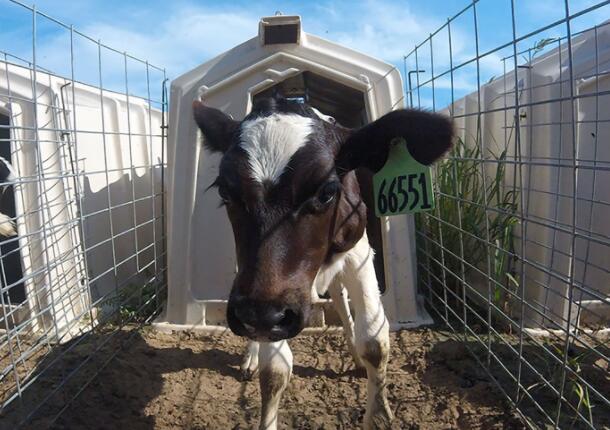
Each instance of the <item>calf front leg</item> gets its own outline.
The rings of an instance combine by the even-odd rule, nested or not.
[[[365,235],[353,249],[347,258],[345,270],[343,274],[344,284],[347,289],[355,311],[355,340],[357,353],[362,357],[367,373],[367,404],[364,422],[364,429],[385,429],[390,428],[390,423],[393,418],[387,399],[386,388],[386,371],[389,352],[389,325],[383,309],[373,262],[373,252]]]
[[[278,410],[281,396],[287,385],[291,376],[293,357],[287,341],[283,340],[282,341],[269,343],[261,342],[259,349],[259,379],[262,402],[260,426],[259,430],[276,430],[277,426]]]
[[[250,380],[257,376],[259,369],[259,342],[255,341],[248,341],[246,351],[240,368],[242,375],[243,380]]]
[[[356,349],[354,333],[354,325],[350,310],[347,296],[347,292],[339,281],[335,280],[329,287],[329,293],[334,307],[342,322],[345,337],[350,353],[355,361],[356,367],[361,368],[365,367]]]

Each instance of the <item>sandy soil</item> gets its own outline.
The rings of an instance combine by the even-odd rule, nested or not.
[[[205,336],[183,333],[169,335],[147,329],[134,335],[130,343],[69,407],[52,426],[57,429],[255,429],[260,412],[258,381],[242,381],[238,370],[246,341],[231,335]],[[514,429],[524,427],[502,400],[499,394],[468,354],[465,348],[442,333],[424,329],[400,332],[392,335],[392,349],[388,379],[389,399],[395,414],[394,429]],[[301,336],[291,341],[294,358],[294,371],[289,387],[283,397],[279,419],[281,429],[354,429],[360,426],[364,413],[366,388],[364,373],[356,371],[347,352],[341,335],[328,334],[321,336]],[[41,428],[49,421],[43,410],[28,428]]]

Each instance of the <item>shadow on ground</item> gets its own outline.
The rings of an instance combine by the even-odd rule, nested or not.
[[[41,370],[57,359],[24,394],[22,411],[29,412],[64,381],[66,375],[75,372],[73,377],[43,404],[24,428],[42,429],[50,426],[55,429],[255,429],[260,411],[258,381],[241,381],[239,367],[246,342],[231,335],[215,336],[200,336],[186,333],[164,334],[145,329],[89,336],[88,342],[60,346],[38,366]],[[413,330],[392,334],[392,352],[388,370],[388,396],[396,418],[393,424],[394,429],[435,429],[440,428],[497,429],[522,427],[489,380],[480,375],[461,346],[431,330]],[[366,400],[366,379],[363,372],[355,370],[340,335],[327,334],[320,336],[302,336],[291,341],[295,362],[293,376],[283,398],[279,419],[280,428],[301,429],[353,429],[361,426]],[[116,350],[120,351],[71,404],[67,403]],[[6,412],[0,422],[12,429],[20,416],[18,407]],[[63,414],[53,420],[64,407]],[[78,368],[89,357],[85,364]]]
[[[155,429],[155,416],[146,414],[147,407],[164,392],[165,375],[182,372],[188,369],[195,373],[203,369],[212,371],[219,376],[237,380],[240,376],[238,369],[240,358],[238,353],[215,347],[214,342],[206,342],[206,348],[196,352],[190,348],[181,346],[182,336],[176,336],[174,347],[156,347],[144,338],[142,333],[136,330],[128,331],[124,330],[106,335],[88,335],[86,343],[77,339],[57,347],[38,364],[40,375],[32,386],[24,392],[22,402],[17,402],[3,414],[1,428],[15,428],[24,418],[33,413],[23,428],[30,429],[53,428],[82,429],[110,428]],[[98,376],[90,380],[115,352],[119,353]],[[88,383],[88,385],[76,400],[66,407],[69,400]]]

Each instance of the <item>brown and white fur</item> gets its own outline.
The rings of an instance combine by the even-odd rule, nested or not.
[[[307,324],[315,295],[328,292],[342,320],[348,345],[357,365],[365,367],[367,374],[367,402],[364,424],[365,429],[388,428],[393,417],[386,396],[386,369],[389,351],[389,325],[384,313],[373,263],[374,256],[365,232],[367,211],[361,196],[355,169],[366,168],[376,172],[385,163],[391,140],[403,136],[413,157],[424,164],[430,164],[442,156],[451,146],[453,131],[451,122],[443,116],[415,110],[397,110],[357,130],[341,127],[306,105],[279,99],[269,99],[258,103],[243,121],[235,121],[218,110],[206,106],[198,100],[193,103],[194,117],[203,135],[206,148],[223,154],[215,183],[232,225],[237,252],[238,272],[233,284],[227,308],[227,320],[232,332],[251,339],[242,367],[246,376],[259,375],[262,400],[260,429],[276,429],[280,398],[289,381],[292,370],[292,355],[286,339],[296,336]],[[356,313],[353,321],[348,306],[348,296]]]

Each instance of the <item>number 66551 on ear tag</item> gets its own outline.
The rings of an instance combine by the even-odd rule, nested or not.
[[[432,185],[430,167],[421,164],[412,157],[407,148],[406,141],[402,138],[396,138],[392,140],[386,164],[373,176],[373,183],[375,203],[375,212],[378,217],[411,213],[429,210],[434,208],[434,196]]]

